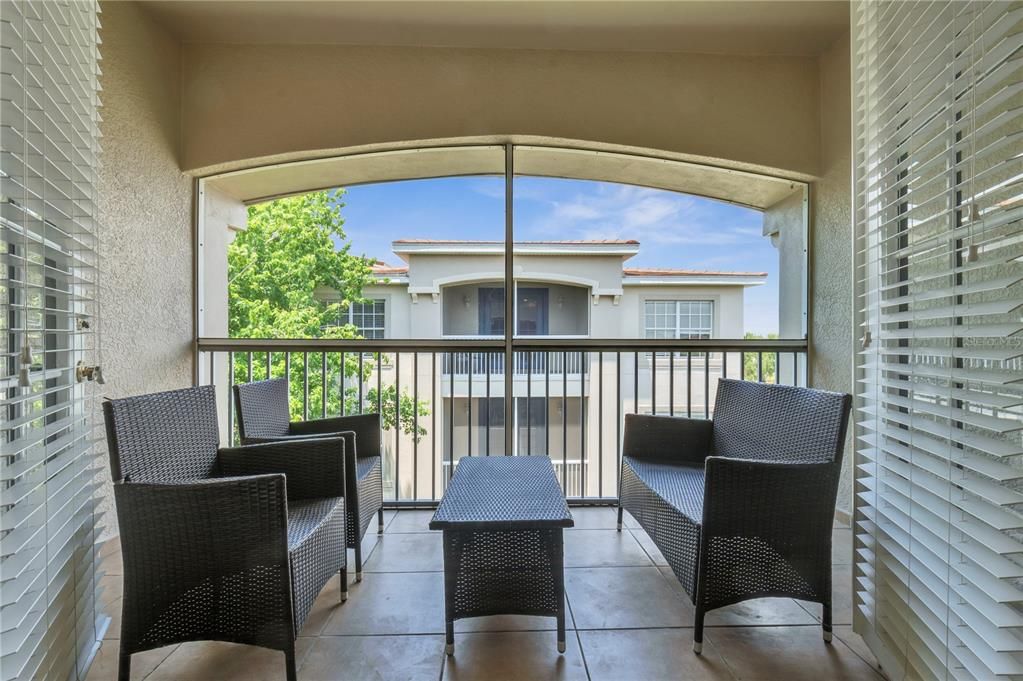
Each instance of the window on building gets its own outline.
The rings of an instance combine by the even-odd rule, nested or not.
[[[349,323],[357,327],[360,335],[366,339],[384,339],[386,329],[385,320],[385,299],[375,299],[361,302],[356,302],[351,305],[347,313],[348,318],[341,323]]]
[[[645,337],[653,339],[711,339],[713,328],[713,301],[661,301],[646,301],[645,316]]]

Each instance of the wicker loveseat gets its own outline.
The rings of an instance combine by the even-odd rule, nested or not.
[[[618,527],[621,531],[622,510],[628,510],[656,544],[695,605],[694,652],[701,653],[705,612],[753,598],[782,595],[823,605],[822,625],[825,641],[831,641],[831,542],[834,510],[851,400],[849,395],[808,389],[731,380],[719,380],[713,420],[627,415],[625,422]]]
[[[298,438],[343,437],[345,441],[345,454],[347,514],[347,546],[354,550],[356,582],[362,579],[362,541],[375,513],[378,518],[378,533],[382,533],[384,524],[380,416],[375,413],[290,422],[288,383],[286,379],[280,378],[235,385],[234,393],[242,442],[248,444],[263,442],[284,441]]]
[[[296,680],[295,640],[319,592],[333,575],[346,572],[343,443],[341,438],[294,441],[232,448],[218,448],[219,433],[214,387],[200,387],[108,401],[103,404],[123,557],[123,598],[118,679],[129,681],[131,654],[183,641],[216,640],[256,645],[284,651],[288,681]],[[342,600],[347,596],[346,580],[341,578]]]

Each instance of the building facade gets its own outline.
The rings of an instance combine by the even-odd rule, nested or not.
[[[392,432],[385,439],[387,461],[409,461],[408,452],[413,451],[412,464],[397,472],[392,464],[385,472],[393,490],[395,474],[402,498],[437,498],[462,455],[505,455],[505,428],[512,427],[512,453],[550,455],[569,495],[589,497],[614,496],[621,414],[633,412],[704,416],[712,409],[716,382],[732,361],[731,375],[738,375],[741,357],[726,358],[723,353],[516,352],[509,382],[513,424],[506,423],[506,367],[503,351],[466,351],[419,357],[415,352],[382,364],[380,381],[413,393],[432,407],[429,415],[415,417],[426,434],[417,438]],[[632,239],[591,241],[517,242],[514,247],[514,335],[577,339],[669,338],[674,339],[743,338],[744,291],[767,281],[765,273],[628,268],[627,262],[639,252],[640,243]],[[501,339],[505,331],[504,246],[502,242],[411,240],[394,241],[391,248],[402,264],[377,263],[373,269],[374,282],[363,290],[364,300],[350,305],[337,323],[355,325],[366,339]],[[324,301],[336,300],[337,293],[325,289],[319,293]]]

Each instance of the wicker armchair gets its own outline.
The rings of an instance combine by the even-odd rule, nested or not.
[[[378,533],[382,533],[384,524],[381,443],[381,427],[379,414],[365,414],[297,422],[290,422],[288,383],[286,379],[272,379],[233,386],[241,440],[245,444],[303,438],[333,436],[345,438],[345,463],[347,486],[347,546],[355,552],[355,579],[358,583],[362,578],[362,540],[376,512],[378,519]]]
[[[295,639],[323,585],[335,574],[341,574],[342,600],[347,596],[345,541],[343,440],[339,438],[296,441],[220,449],[214,387],[201,387],[107,401],[103,404],[122,547],[124,588],[118,679],[129,681],[131,654],[183,641],[216,640],[256,645],[285,652],[288,681],[296,680]]]
[[[701,653],[705,612],[752,598],[782,596],[823,604],[823,640],[831,641],[831,542],[834,510],[851,400],[850,395],[800,388],[730,380],[719,380],[713,420],[627,415],[625,420],[618,528],[620,532],[623,508],[629,511],[657,545],[695,605],[694,652]]]

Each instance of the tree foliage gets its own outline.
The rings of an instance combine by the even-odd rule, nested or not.
[[[232,338],[361,338],[355,325],[338,323],[353,302],[363,301],[362,290],[369,282],[373,260],[352,254],[341,216],[343,189],[337,189],[278,199],[249,207],[247,229],[239,233],[228,248],[229,333]],[[383,427],[391,431],[399,423],[403,432],[421,438],[427,431],[413,426],[413,412],[428,416],[428,407],[403,391],[397,400],[395,386],[382,386],[379,401],[376,386],[367,385],[375,370],[387,364],[386,355],[350,353],[341,356],[341,352],[315,353],[258,353],[251,360],[247,352],[234,355],[234,381],[259,380],[269,376],[278,377],[290,374],[290,410],[293,419],[342,414],[360,413],[381,411]],[[334,292],[329,301],[320,294]]]
[[[776,352],[765,352],[760,355],[762,364],[763,382],[774,384],[777,380]],[[760,380],[760,368],[758,364],[758,353],[752,352],[747,352],[744,359],[743,374],[744,380],[755,381]],[[778,338],[778,333],[771,333],[764,336],[747,331],[743,337],[747,340],[773,340]]]

